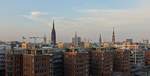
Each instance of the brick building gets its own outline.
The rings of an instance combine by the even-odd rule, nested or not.
[[[109,50],[105,50],[104,49],[102,50],[91,51],[90,54],[90,76],[112,76],[113,70],[113,59],[112,52],[108,51]]]
[[[83,51],[79,50],[78,51],[76,50],[70,50],[64,53],[64,76],[89,76],[89,57],[88,52]]]
[[[114,53],[114,70],[113,68],[114,72],[114,76],[127,76],[131,76],[130,71],[131,73],[130,60],[130,51],[129,50],[121,49],[116,49]],[[119,75],[117,75],[117,74],[118,74]]]

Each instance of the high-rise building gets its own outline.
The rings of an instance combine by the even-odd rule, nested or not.
[[[91,51],[90,54],[90,76],[112,76],[113,70],[113,57],[112,52],[108,50],[103,48],[104,49],[99,50],[99,49],[95,51]]]
[[[78,51],[76,50],[67,50],[64,54],[64,76],[89,76],[89,57],[88,52],[83,51],[79,50]]]
[[[56,37],[55,24],[53,19],[53,26],[51,34],[51,43],[53,47],[56,47]]]

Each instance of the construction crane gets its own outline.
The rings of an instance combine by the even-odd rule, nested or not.
[[[26,41],[26,37],[24,35],[22,38],[23,43],[24,42]]]
[[[30,37],[28,38],[33,39],[35,44],[36,44],[38,38],[39,39],[43,39],[43,42],[46,43],[46,39],[47,41],[46,36],[45,34],[44,37],[39,37],[33,36],[35,37]]]
[[[40,39],[42,37],[38,37],[34,36],[35,37],[29,37],[29,38],[34,40],[34,44],[36,44],[37,39]]]

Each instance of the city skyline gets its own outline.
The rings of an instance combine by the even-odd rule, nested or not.
[[[144,39],[149,39],[149,32],[150,34],[149,27],[150,23],[149,22],[150,17],[149,14],[150,13],[149,9],[150,5],[148,4],[150,1],[148,0],[129,0],[123,1],[117,0],[113,1],[109,0],[97,0],[93,1],[87,0],[86,2],[81,0],[79,1],[66,1],[68,0],[56,1],[49,0],[41,1],[34,1],[36,0],[28,1],[30,0],[22,1],[16,1],[18,0],[10,1],[6,0],[0,2],[1,14],[0,13],[1,18],[0,27],[1,32],[0,33],[0,40],[19,40],[24,36],[32,36],[30,35],[43,36],[45,33],[49,38],[52,27],[52,19],[56,20],[55,21],[55,24],[57,36],[57,41],[71,41],[71,39],[76,31],[80,37],[84,39],[85,38],[89,39],[95,42],[99,40],[99,33],[103,34],[102,35],[102,39],[105,41],[111,41],[112,33],[112,28],[115,27],[116,41],[121,41],[126,39],[127,38],[132,38],[137,41]]]

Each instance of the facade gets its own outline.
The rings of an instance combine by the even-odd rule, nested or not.
[[[3,44],[1,45],[0,46],[0,76],[4,76],[5,74],[5,62],[6,56],[5,58],[6,52],[6,51],[10,49],[11,48],[7,45]]]
[[[49,55],[39,55],[25,54],[27,55],[23,55],[23,76],[50,76],[50,68],[49,59]]]
[[[133,44],[133,39],[126,39],[125,43],[126,41],[126,44],[130,45]]]
[[[145,54],[143,50],[139,48],[137,49],[131,49],[130,52],[131,50],[130,57],[130,62],[132,75],[137,76],[135,75],[139,76],[143,75],[143,71],[145,64],[144,54]]]
[[[24,63],[24,76],[63,76],[63,54],[60,50],[56,49],[52,49],[47,47],[43,47],[45,48],[41,48],[34,51],[36,52],[32,52],[32,54],[24,54],[23,59],[24,57],[23,61],[24,59],[23,65]]]
[[[58,42],[57,47],[60,48],[64,48],[64,43],[62,42]]]
[[[42,47],[44,48],[28,49],[18,48],[14,48],[6,53],[6,56],[5,71],[6,69],[5,73],[6,75],[4,76],[63,76],[63,53],[58,50],[59,49],[54,49],[47,47]]]
[[[130,51],[129,50],[121,49],[116,49],[114,53],[114,66],[113,70],[114,72],[114,76],[131,76],[130,71],[131,73],[130,60]]]
[[[5,65],[5,76],[23,76],[23,53],[24,49],[18,48],[14,48],[8,51],[7,52],[5,58],[6,56]]]
[[[75,50],[70,50],[64,53],[64,76],[89,76],[89,57],[88,52],[83,52]]]
[[[112,52],[111,52],[107,50],[98,50],[94,51],[91,51],[90,54],[90,76],[112,76],[113,70],[113,57]]]
[[[89,48],[89,44],[87,44],[88,47],[79,47],[76,50],[74,46],[73,46],[69,49],[63,47],[57,48],[46,46],[40,46],[41,44],[37,47],[36,48],[32,48],[30,47],[35,45],[34,44],[30,44],[30,46],[26,43],[24,48],[23,45],[17,44],[18,45],[13,44],[11,49],[3,46],[0,46],[0,71],[2,76],[144,76],[150,73],[149,68],[150,70],[150,53],[147,49],[146,51],[142,49],[141,49],[139,44],[131,43],[124,45],[123,44],[124,48],[122,47],[120,43],[115,42],[114,46],[119,44],[119,47],[112,46],[111,47],[112,43],[103,43],[101,44],[101,38],[99,42],[102,46],[98,47],[100,46],[96,43],[92,45],[96,47],[96,48],[92,47]],[[68,44],[67,45],[68,48],[71,44],[72,43]],[[127,41],[131,42],[131,39]],[[65,43],[64,46],[66,46]],[[143,65],[147,64],[146,65],[146,66]]]
[[[144,55],[145,54],[144,51],[141,49],[131,49],[130,52],[131,50],[130,57],[130,61],[131,65],[137,65],[135,64],[143,66],[145,65],[144,60],[145,62]]]
[[[146,65],[150,65],[150,51],[148,50],[149,51],[145,51],[145,63]]]
[[[91,47],[91,43],[88,41],[89,42],[84,42],[84,47],[82,48],[90,48]]]

